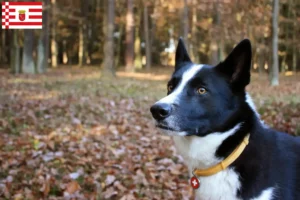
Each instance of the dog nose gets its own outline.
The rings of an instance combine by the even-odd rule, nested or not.
[[[171,111],[171,105],[164,103],[157,103],[153,105],[150,109],[151,112],[154,119],[155,118],[157,120],[162,120],[166,118],[170,115]]]

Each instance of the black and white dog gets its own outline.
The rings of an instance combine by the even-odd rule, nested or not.
[[[195,169],[206,169],[218,164],[232,153],[244,139],[246,135],[250,134],[249,143],[238,158],[225,169],[211,176],[198,177],[201,183],[200,187],[196,190],[196,198],[203,200],[235,200],[239,199],[264,200],[278,199],[283,200],[300,199],[300,139],[269,128],[261,122],[252,100],[245,90],[250,81],[250,73],[252,52],[250,41],[246,39],[240,42],[223,62],[215,66],[196,64],[192,63],[181,38],[176,49],[176,61],[175,70],[168,84],[168,95],[154,104],[150,110],[156,121],[156,126],[173,137],[176,148],[186,161],[190,172]]]

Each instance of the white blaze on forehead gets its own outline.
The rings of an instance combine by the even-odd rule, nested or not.
[[[164,98],[157,102],[158,103],[164,103],[171,104],[175,103],[178,98],[178,97],[182,92],[185,87],[190,80],[202,69],[203,65],[193,65],[190,69],[183,73],[180,83],[176,87],[174,91],[170,94]]]

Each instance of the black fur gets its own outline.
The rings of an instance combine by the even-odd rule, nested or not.
[[[250,41],[246,39],[239,43],[225,60],[216,66],[205,65],[188,83],[184,89],[177,103],[172,104],[172,113],[169,115],[175,115],[179,117],[176,130],[169,126],[168,130],[179,131],[185,131],[188,137],[192,135],[201,137],[214,132],[225,132],[235,127],[238,123],[242,124],[241,128],[233,135],[224,140],[215,153],[218,158],[226,158],[241,142],[246,134],[250,133],[250,139],[249,144],[241,155],[231,166],[239,173],[242,186],[238,193],[239,197],[243,199],[249,199],[259,196],[263,190],[271,187],[274,188],[275,195],[272,199],[285,200],[300,199],[300,139],[274,130],[266,127],[262,124],[256,114],[246,101],[246,96],[245,87],[250,83],[251,55],[252,57]],[[168,94],[172,93],[180,82],[183,73],[191,68],[193,64],[189,57],[182,40],[180,38],[176,53],[176,63],[175,70],[168,85],[174,88]],[[196,92],[199,87],[204,87],[208,92],[201,95]],[[168,126],[165,119],[156,120],[162,125],[161,128]],[[155,113],[154,108],[150,112]]]
[[[176,50],[175,61],[175,69],[177,69],[184,65],[185,64],[187,64],[192,63],[192,62],[185,47],[184,43],[182,38],[180,38],[178,42],[178,45]]]

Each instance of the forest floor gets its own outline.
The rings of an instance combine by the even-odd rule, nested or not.
[[[161,134],[154,128],[149,109],[152,104],[166,94],[166,85],[171,69],[148,72],[133,73],[117,72],[117,79],[103,80],[98,69],[94,68],[65,68],[50,71],[44,75],[22,75],[14,76],[3,70],[0,74],[0,199],[66,199],[70,198],[83,199],[120,199],[124,200],[141,199],[189,199],[193,196],[192,190],[188,183],[188,173],[181,157],[177,155],[170,137]],[[290,134],[300,135],[300,75],[280,77],[280,87],[269,87],[266,75],[262,77],[254,74],[248,90],[255,102],[263,120],[269,125]]]

